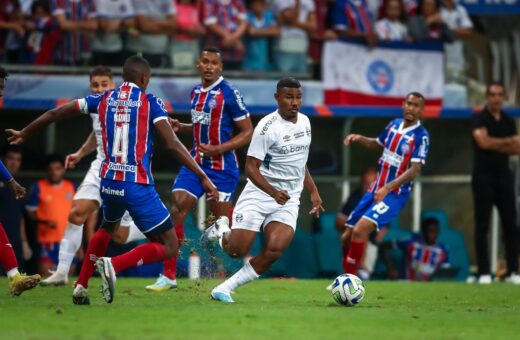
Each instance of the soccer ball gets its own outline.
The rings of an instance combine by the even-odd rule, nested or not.
[[[352,274],[342,274],[335,279],[333,283],[331,292],[334,299],[338,304],[346,306],[354,306],[360,303],[364,297],[365,293],[365,288],[361,279],[356,276]]]

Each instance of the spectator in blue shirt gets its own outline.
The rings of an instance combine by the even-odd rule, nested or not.
[[[270,59],[270,42],[269,38],[275,37],[280,35],[280,30],[275,18],[274,14],[267,9],[268,3],[264,0],[251,0],[249,3],[249,9],[247,13],[248,28],[245,40],[246,44],[246,53],[243,65],[243,69],[253,71],[267,71],[271,69]]]

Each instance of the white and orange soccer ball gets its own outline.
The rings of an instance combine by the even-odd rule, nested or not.
[[[335,279],[332,284],[332,288],[331,292],[334,299],[338,304],[346,306],[354,306],[360,303],[363,299],[365,295],[365,288],[361,279],[353,274],[342,274]]]

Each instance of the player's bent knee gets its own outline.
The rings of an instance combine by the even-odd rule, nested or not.
[[[86,209],[78,207],[79,206],[73,206],[70,212],[69,211],[68,221],[72,223],[77,225],[81,225],[85,223],[85,222],[88,217],[88,212]]]

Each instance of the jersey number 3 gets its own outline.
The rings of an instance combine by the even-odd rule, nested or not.
[[[114,139],[112,151],[112,157],[120,157],[120,164],[126,164],[128,160],[129,130],[129,124],[123,124],[120,126],[116,126],[114,132]]]

